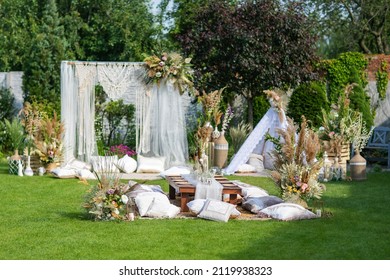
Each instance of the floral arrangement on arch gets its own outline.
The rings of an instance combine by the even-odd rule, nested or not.
[[[176,53],[169,53],[164,52],[160,56],[154,55],[147,57],[144,59],[146,71],[145,79],[147,84],[154,83],[159,84],[165,79],[169,79],[173,83],[174,87],[178,89],[180,94],[184,93],[186,89],[189,89],[193,87],[192,77],[193,73],[190,62],[191,62],[191,58],[183,58],[180,54]]]
[[[275,160],[274,166],[275,170],[271,172],[271,175],[277,185],[280,189],[283,199],[287,201],[300,204],[307,208],[307,202],[313,199],[320,199],[326,187],[318,181],[319,172],[323,165],[323,159],[317,159],[321,149],[320,142],[317,133],[310,129],[307,125],[307,121],[304,117],[298,133],[298,126],[295,126],[292,119],[287,118],[288,125],[286,130],[280,129],[277,130],[282,139],[278,138],[274,138],[268,135],[267,140],[273,141],[276,147],[273,153]]]
[[[267,96],[267,98],[272,108],[274,108],[278,113],[279,118],[281,122],[283,122],[285,117],[284,115],[284,111],[287,101],[283,102],[285,98],[283,97],[287,97],[287,94],[279,90],[265,90],[263,91]]]

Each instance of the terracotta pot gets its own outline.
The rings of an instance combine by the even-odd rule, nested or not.
[[[224,135],[224,132],[222,132],[220,136],[214,141],[214,165],[218,167],[218,168],[222,168],[226,166],[227,162],[228,152],[228,143]]]
[[[360,155],[359,151],[357,151],[350,161],[350,169],[351,179],[357,181],[366,180],[366,160]]]
[[[12,155],[10,159],[13,160],[21,160],[21,156],[19,154],[17,149],[15,150],[14,151],[14,155]]]

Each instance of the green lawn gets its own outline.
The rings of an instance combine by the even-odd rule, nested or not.
[[[390,173],[372,173],[368,175],[368,180],[363,182],[344,182],[327,184],[327,191],[324,196],[325,208],[333,214],[332,218],[286,222],[272,220],[258,221],[230,220],[227,224],[197,219],[152,220],[137,220],[133,222],[95,222],[88,219],[82,207],[83,197],[88,187],[73,179],[56,179],[48,176],[20,177],[7,174],[7,167],[3,162],[0,166],[0,202],[2,211],[0,221],[0,259],[29,260],[33,259],[46,260],[102,260],[111,259],[115,260],[130,259],[138,260],[175,259],[187,260],[236,259],[302,260],[309,259],[320,260],[341,259],[364,260],[377,259],[390,259]],[[262,187],[274,194],[278,193],[272,182],[266,178],[233,177]],[[167,184],[162,180],[151,182],[158,183],[167,191]]]

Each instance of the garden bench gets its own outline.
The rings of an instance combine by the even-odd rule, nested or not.
[[[366,151],[379,150],[383,150],[387,151],[387,155],[386,157],[380,156],[372,156],[368,155],[365,157],[367,161],[375,161],[386,162],[387,160],[387,167],[390,168],[390,128],[382,126],[379,126],[375,128],[365,148],[363,149]]]

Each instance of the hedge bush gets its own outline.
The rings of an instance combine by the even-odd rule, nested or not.
[[[308,83],[302,84],[295,89],[290,99],[287,110],[287,115],[291,118],[297,123],[301,123],[302,119],[302,114],[308,120],[311,126],[316,127],[320,127],[322,123],[322,109],[328,112],[330,107],[327,99],[326,92],[326,87],[324,83],[318,82],[312,82]]]

